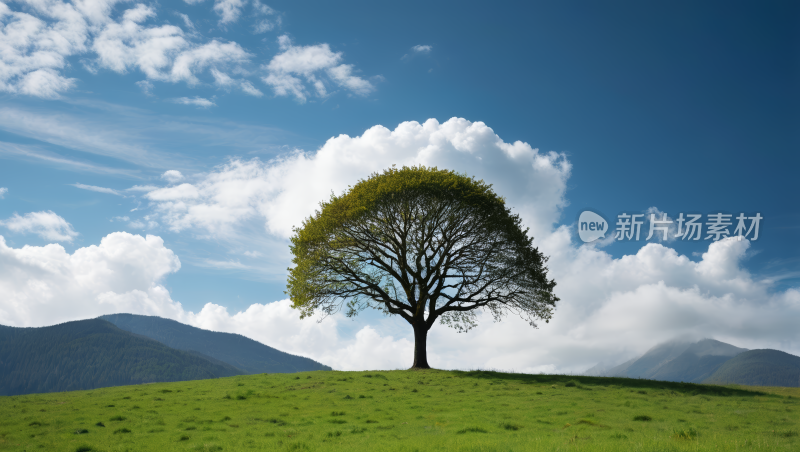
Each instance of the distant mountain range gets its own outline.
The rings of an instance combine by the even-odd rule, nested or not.
[[[704,339],[696,342],[675,340],[656,345],[641,356],[609,368],[599,365],[585,371],[586,375],[650,379],[668,381],[700,383],[800,387],[800,357],[775,350],[749,350],[711,339]]]
[[[212,332],[158,317],[119,314],[40,328],[19,328],[0,325],[0,395],[15,395],[32,393],[65,391],[134,384],[216,378],[243,374],[266,373],[285,373],[314,370],[331,370],[331,368],[310,359],[288,354],[236,334]]]
[[[287,373],[320,370],[332,370],[331,368],[310,359],[285,353],[238,334],[214,332],[186,325],[173,320],[150,316],[127,314],[113,314],[99,317],[126,331],[147,337],[175,349],[204,354],[242,370],[246,374],[269,373]]]

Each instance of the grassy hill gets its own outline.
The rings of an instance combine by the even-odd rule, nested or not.
[[[285,373],[332,369],[311,359],[285,353],[241,335],[209,331],[180,323],[176,321],[153,316],[126,314],[113,314],[99,317],[127,331],[151,338],[175,349],[187,351],[199,352],[242,370],[249,374],[264,373]]]
[[[195,380],[237,375],[244,372],[223,363],[213,363],[198,356],[170,348],[156,341],[134,335],[100,319],[92,319],[39,328],[20,328],[0,326],[0,394],[5,395],[73,390],[159,381]]]
[[[97,451],[151,450],[188,451],[539,451],[800,451],[799,423],[800,389],[779,388],[783,396],[726,387],[615,378],[536,375],[426,370],[422,371],[352,372],[318,372],[240,376],[211,380],[107,388],[91,391],[0,397],[0,450]]]
[[[734,383],[749,385],[782,386],[795,387],[800,386],[800,357],[776,350],[765,349],[763,350],[751,350],[740,354],[726,362],[704,382],[717,384]]]

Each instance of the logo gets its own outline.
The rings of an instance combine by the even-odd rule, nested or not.
[[[604,238],[607,230],[608,230],[608,223],[599,215],[590,211],[585,211],[580,214],[578,225],[578,230],[580,238],[583,242],[591,242],[596,240],[599,238]]]

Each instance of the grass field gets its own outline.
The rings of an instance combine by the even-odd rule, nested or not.
[[[424,371],[332,372],[250,375],[211,380],[126,386],[74,392],[0,397],[0,450],[29,451],[229,451],[252,450],[300,451],[356,450],[373,451],[654,451],[800,451],[800,388],[752,388],[709,386],[629,379],[428,370]]]

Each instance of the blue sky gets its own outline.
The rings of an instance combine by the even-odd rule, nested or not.
[[[389,164],[437,164],[485,178],[523,215],[543,250],[552,256],[551,269],[560,283],[563,326],[523,332],[520,340],[475,356],[435,357],[441,365],[571,371],[590,366],[599,349],[610,363],[676,335],[714,336],[744,347],[768,346],[798,353],[798,333],[769,324],[775,319],[800,320],[800,204],[796,185],[800,139],[800,84],[798,6],[790,2],[674,2],[664,5],[613,2],[399,4],[214,0],[149,3],[92,0],[78,3],[51,1],[0,3],[0,233],[5,241],[7,278],[0,285],[10,296],[0,308],[0,323],[21,326],[44,325],[117,311],[164,315],[204,327],[247,332],[258,340],[347,368],[366,368],[352,352],[372,340],[378,354],[407,352],[410,328],[368,313],[355,322],[332,319],[315,333],[336,346],[258,332],[257,323],[277,322],[292,311],[282,311],[290,227],[313,212],[314,203]],[[612,241],[582,246],[574,224],[583,209],[601,213],[612,225],[620,213],[644,213],[653,208],[675,220],[679,213],[762,215],[758,240],[725,253],[710,240],[644,241]],[[654,327],[633,309],[618,327],[632,333],[612,341],[596,320],[625,306],[624,293],[638,300],[661,282],[665,301],[643,312],[676,312],[675,322]],[[522,353],[530,343],[569,337],[568,358]],[[679,319],[726,316],[726,310],[763,316],[762,326]],[[631,286],[601,289],[581,280],[587,270]],[[652,275],[635,275],[624,267],[637,258],[653,268]],[[468,339],[493,344],[499,331],[488,326]],[[454,351],[459,340],[444,333],[430,346]],[[106,269],[89,278],[79,265]],[[699,304],[709,308],[689,314],[682,307]],[[67,266],[53,273],[48,258]],[[148,234],[164,242],[144,242]],[[64,249],[41,248],[55,242]]]

